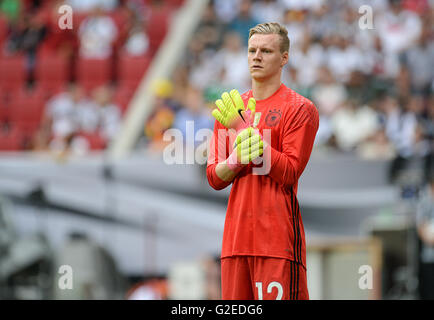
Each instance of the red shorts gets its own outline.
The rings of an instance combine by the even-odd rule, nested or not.
[[[293,261],[281,258],[246,256],[236,256],[232,257],[226,257],[221,259],[221,274],[222,300],[309,300],[307,285],[306,271],[303,266]]]

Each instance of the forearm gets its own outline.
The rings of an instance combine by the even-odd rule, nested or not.
[[[304,170],[309,160],[312,150],[316,131],[307,127],[303,128],[300,128],[298,137],[292,136],[284,143],[283,152],[279,151],[273,148],[270,148],[270,156],[271,164],[269,176],[280,185],[284,187],[289,188],[296,183]]]
[[[296,158],[292,159],[284,153],[278,151],[272,148],[270,149],[271,155],[270,157],[271,161],[271,166],[270,171],[268,175],[275,181],[280,185],[287,187],[291,187],[298,179],[299,175],[299,169],[297,165],[296,166],[297,160]]]
[[[241,170],[241,168],[231,169],[229,168],[227,164],[227,160],[224,161],[224,162],[217,164],[216,168],[215,169],[217,176],[222,180],[228,182],[232,181],[238,174]]]
[[[242,169],[231,170],[226,163],[226,161],[220,163],[208,166],[207,169],[207,178],[210,185],[213,189],[217,190],[221,190],[229,186],[241,170]]]
[[[214,129],[214,134],[210,143],[209,153],[207,165],[207,178],[210,185],[213,189],[217,190],[221,190],[225,188],[229,185],[236,175],[235,170],[231,170],[227,163],[228,151],[227,147],[230,142],[228,137],[227,130],[221,129],[216,121]]]

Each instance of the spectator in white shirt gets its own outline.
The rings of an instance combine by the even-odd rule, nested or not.
[[[418,45],[412,47],[404,52],[402,56],[402,60],[404,67],[408,69],[411,85],[414,92],[428,95],[431,85],[434,80],[434,43],[430,39],[430,33],[431,29],[427,27],[423,31],[418,41]]]
[[[415,140],[418,136],[418,116],[423,112],[423,101],[421,97],[417,96],[413,96],[410,98],[403,111],[400,108],[395,98],[390,96],[387,96],[382,104],[382,108],[386,115],[386,133],[401,157],[407,158],[413,156],[416,151],[419,152],[424,148],[425,142],[418,144],[415,143],[420,141]]]
[[[332,117],[332,125],[336,140],[337,143],[340,149],[348,151],[354,150],[357,145],[370,136],[378,129],[378,118],[376,112],[366,105],[362,106],[357,106],[356,102],[352,100],[348,100],[340,109],[336,111]]]
[[[232,88],[237,88],[240,92],[244,92],[249,88],[250,82],[250,76],[246,60],[246,49],[242,45],[242,39],[238,32],[228,32],[224,38],[224,44],[222,49],[218,51],[213,61],[213,64],[216,69],[215,74],[221,74],[220,82],[226,86]]]
[[[289,67],[297,69],[297,81],[300,86],[305,87],[312,87],[317,82],[319,74],[319,70],[324,62],[324,52],[321,46],[313,42],[312,44],[310,34],[306,32],[302,37],[299,45],[299,49],[294,49],[289,60]]]
[[[336,79],[340,82],[347,82],[349,79],[351,73],[356,70],[360,71],[364,71],[365,65],[364,56],[360,49],[350,43],[349,39],[343,36],[339,36],[341,37],[337,37],[337,45],[330,47],[327,53],[327,63],[330,69],[333,73]]]
[[[283,18],[283,8],[274,0],[261,0],[255,2],[252,8],[252,14],[254,18],[258,21],[265,22],[282,22]]]
[[[70,85],[68,91],[60,93],[56,95],[48,101],[43,122],[43,127],[49,126],[51,133],[55,139],[63,139],[68,136],[75,133],[78,129],[77,116],[77,111],[79,108],[87,103],[82,89],[75,85]]]
[[[320,68],[319,74],[318,83],[314,88],[312,92],[312,100],[315,101],[320,113],[324,115],[331,115],[340,107],[347,97],[347,93],[345,87],[340,83],[336,82],[330,70],[325,66]]]
[[[80,55],[85,58],[104,59],[109,58],[112,53],[112,46],[118,35],[118,30],[116,25],[110,17],[105,14],[101,7],[98,7],[93,10],[91,15],[83,21],[79,28],[79,32],[78,32],[80,43]]]
[[[126,52],[130,55],[135,56],[141,56],[145,55],[148,50],[149,46],[149,39],[143,29],[140,25],[135,25],[131,30],[128,39],[127,39],[124,47]]]
[[[239,11],[240,1],[236,0],[215,0],[214,3],[215,11],[219,19],[225,23],[229,23],[237,16]]]
[[[119,107],[112,102],[112,93],[109,87],[103,86],[94,90],[93,94],[92,92],[93,103],[92,107],[96,114],[97,118],[97,126],[93,129],[97,129],[103,138],[109,141],[115,136],[119,129],[121,117],[121,113]]]
[[[68,153],[81,154],[85,153],[89,147],[88,143],[77,135],[80,129],[79,116],[80,110],[85,107],[88,103],[83,91],[78,85],[70,85],[68,91],[60,93],[49,100],[44,117],[42,127],[44,131],[49,130],[50,134],[44,136],[52,137],[51,141],[43,141],[44,147],[47,146],[52,151],[56,153],[60,156],[64,156]]]
[[[386,11],[376,19],[375,26],[378,31],[379,36],[383,44],[384,49],[386,53],[392,53],[397,54],[415,44],[420,35],[422,27],[421,21],[418,15],[410,11],[404,10],[401,4],[401,0],[389,0],[390,10]]]
[[[371,160],[379,159],[386,160],[391,160],[395,158],[396,154],[395,150],[392,144],[388,139],[386,134],[384,128],[380,128],[370,136],[356,147],[356,151],[359,156],[364,159]]]
[[[292,10],[288,9],[284,11],[283,19],[283,23],[287,29],[288,33],[288,36],[290,40],[290,51],[294,52],[292,51],[299,49],[303,40],[304,35],[309,32],[306,24],[306,13],[301,10]]]
[[[325,1],[326,0],[279,0],[279,2],[285,9],[296,10],[312,10],[319,9],[321,6]]]

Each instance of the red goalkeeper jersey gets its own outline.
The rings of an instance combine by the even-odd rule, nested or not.
[[[254,174],[254,169],[260,166],[265,166],[251,163],[243,168],[232,182],[225,182],[218,177],[215,170],[216,165],[226,159],[229,155],[230,148],[225,146],[224,155],[219,154],[218,130],[226,130],[219,122],[215,121],[213,141],[218,143],[212,143],[207,166],[207,177],[210,185],[215,189],[220,190],[233,183],[228,203],[224,229],[221,258],[240,255],[274,257],[285,258],[299,263],[306,267],[306,254],[305,237],[299,204],[297,200],[297,189],[298,181],[309,159],[311,153],[319,123],[318,111],[311,101],[283,85],[269,98],[256,101],[256,112],[261,114],[257,127],[266,140],[270,143],[269,154],[269,170],[262,174]],[[241,95],[245,104],[252,95],[251,90]]]

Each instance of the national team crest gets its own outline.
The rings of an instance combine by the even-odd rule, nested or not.
[[[278,124],[281,118],[281,114],[280,110],[275,109],[271,109],[273,110],[270,110],[266,117],[265,122],[267,126],[272,127],[273,127]]]

